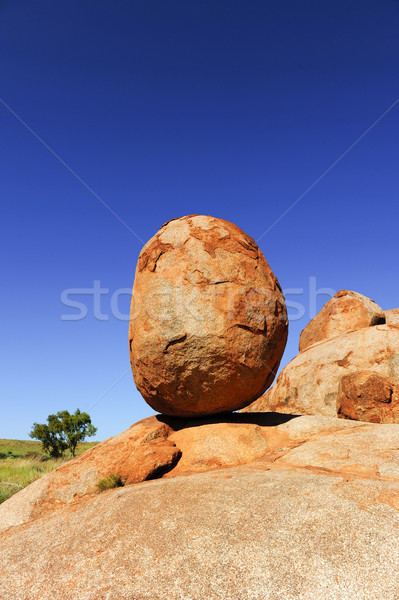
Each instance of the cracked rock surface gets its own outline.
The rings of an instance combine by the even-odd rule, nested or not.
[[[294,414],[318,414],[332,417],[338,414],[355,419],[378,422],[399,422],[399,329],[386,325],[378,325],[360,329],[313,345],[297,355],[281,372],[272,388],[263,396],[243,410],[248,411],[275,411]],[[359,375],[377,379],[378,385],[370,386],[374,391],[372,396],[355,383],[359,380]],[[384,388],[389,384],[393,390],[388,404],[384,393]],[[351,388],[355,392],[350,394]]]
[[[397,600],[399,591],[399,425],[366,423],[319,416],[292,416],[273,413],[238,414],[195,420],[158,416],[143,420],[123,433],[95,447],[24,489],[0,506],[0,600],[227,600],[368,600],[372,599]],[[124,475],[126,486],[96,494],[91,486],[100,472],[105,475],[111,469]],[[153,457],[146,470],[135,471],[148,453]],[[87,474],[98,472],[91,483]],[[167,467],[163,472],[158,469],[163,462]],[[177,457],[170,461],[173,447]]]
[[[148,404],[155,410],[167,415],[190,416],[217,414],[242,408],[260,396],[273,383],[286,343],[288,324],[284,298],[279,284],[254,240],[232,223],[208,216],[191,215],[169,221],[149,240],[140,253],[135,278],[132,299],[129,338],[131,365],[136,386]]]

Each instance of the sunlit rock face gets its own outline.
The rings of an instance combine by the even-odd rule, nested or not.
[[[337,293],[327,302],[319,313],[309,323],[301,333],[299,344],[299,351],[302,352],[312,345],[318,342],[336,337],[342,334],[359,329],[385,323],[386,319],[385,315],[381,308],[372,300],[361,294],[352,291],[342,290]]]
[[[207,216],[194,215],[168,221],[145,246],[139,256],[133,291],[129,332],[130,357],[134,379],[137,387],[148,404],[157,411],[174,416],[206,415],[235,410],[246,406],[262,394],[273,381],[285,347],[288,327],[285,302],[279,283],[254,240],[233,224],[224,220]]]

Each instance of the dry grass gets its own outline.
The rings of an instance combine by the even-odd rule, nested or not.
[[[0,460],[0,503],[12,496],[15,493],[42,476],[44,474],[53,470],[68,460],[67,458],[46,460],[44,461],[40,458],[35,457],[29,458],[8,458]]]
[[[98,492],[101,492],[106,490],[124,486],[123,485],[123,483],[120,477],[117,473],[111,473],[111,474],[104,478],[100,480],[97,484],[97,488]]]
[[[51,459],[41,451],[41,443],[33,441],[10,440],[0,439],[0,504],[9,498],[14,494],[45,474],[55,469],[69,460],[69,456],[57,459]],[[92,446],[96,445],[96,442],[79,444],[76,454],[80,454]]]

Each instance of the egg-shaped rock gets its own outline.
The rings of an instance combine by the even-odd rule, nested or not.
[[[208,216],[191,215],[168,221],[144,246],[139,256],[133,290],[129,330],[130,358],[136,386],[148,404],[155,410],[165,414],[179,416],[196,416],[214,414],[240,409],[258,398],[273,382],[285,347],[288,328],[286,308],[283,294],[276,278],[254,240],[231,222]]]

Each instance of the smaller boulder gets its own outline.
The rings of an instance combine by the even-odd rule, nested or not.
[[[399,328],[386,325],[378,325],[374,327],[365,327],[313,345],[297,355],[281,372],[272,388],[264,395],[243,410],[243,412],[266,412],[273,411],[282,413],[318,415],[337,417],[337,406],[341,407],[339,416],[368,421],[370,416],[375,423],[377,413],[381,423],[399,422],[399,411],[395,404],[395,393],[392,394],[392,403],[385,401],[389,396],[386,386],[395,386],[399,391]],[[348,382],[342,387],[343,392],[347,391],[348,396],[345,401],[342,396],[338,399],[341,380],[348,376],[354,379],[344,380],[356,382],[356,390],[348,392]],[[358,390],[359,385],[363,386],[361,373],[370,373],[371,379],[366,376],[367,385]],[[372,404],[373,394],[377,400]]]
[[[358,293],[346,290],[341,290],[325,304],[321,311],[314,317],[304,329],[300,336],[299,347],[299,351],[302,352],[312,345],[323,340],[329,339],[348,332],[367,327],[385,323],[385,315],[381,308],[372,300]]]
[[[380,423],[399,423],[399,396],[397,387],[391,378],[382,375],[378,373],[366,370],[353,373],[346,375],[341,378],[337,400],[337,413],[338,417],[361,421]]]
[[[392,327],[398,327],[399,329],[399,308],[395,308],[397,309],[393,309],[385,311],[386,324]]]
[[[172,475],[187,472],[200,472],[225,467],[237,466],[249,463],[263,456],[268,450],[265,432],[269,433],[268,429],[249,422],[241,422],[238,418],[237,422],[205,422],[201,424],[189,426],[175,432],[170,436],[170,440],[182,451],[182,457]]]

